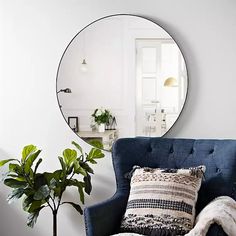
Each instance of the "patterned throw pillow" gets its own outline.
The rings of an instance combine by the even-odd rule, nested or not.
[[[135,167],[131,180],[131,188],[126,211],[121,224],[121,232],[133,232],[152,236],[155,235],[168,236],[183,235],[189,232],[193,227],[195,216],[195,206],[197,199],[198,191],[201,185],[202,177],[205,171],[205,166],[196,167],[187,169],[157,169]]]

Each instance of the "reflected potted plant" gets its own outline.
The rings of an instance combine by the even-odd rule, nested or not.
[[[101,108],[99,109],[95,109],[95,110],[92,115],[91,115],[98,127],[98,132],[103,132],[105,131],[105,127],[109,122],[112,117],[112,115],[110,111],[106,109]]]
[[[53,217],[53,236],[57,236],[57,214],[60,206],[66,204],[70,205],[82,215],[83,211],[80,204],[63,200],[62,198],[63,194],[68,187],[74,187],[78,189],[78,194],[80,198],[80,202],[84,205],[85,193],[89,195],[92,189],[91,180],[91,176],[94,172],[90,165],[97,163],[96,159],[103,158],[104,156],[103,152],[98,148],[103,148],[102,144],[99,141],[93,142],[94,147],[88,153],[84,153],[80,145],[75,142],[72,142],[74,149],[68,148],[63,151],[62,156],[58,157],[61,167],[60,169],[50,172],[39,173],[38,168],[42,161],[39,157],[41,150],[38,150],[36,146],[32,145],[25,146],[22,152],[22,156],[20,160],[16,159],[9,159],[0,161],[0,167],[9,162],[8,171],[4,177],[4,184],[12,189],[12,192],[8,196],[7,200],[10,204],[13,200],[22,198],[23,200],[22,204],[23,210],[29,213],[27,221],[28,226],[33,227],[36,222],[40,212],[46,207],[50,207]]]

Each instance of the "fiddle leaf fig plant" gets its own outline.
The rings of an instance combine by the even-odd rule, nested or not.
[[[85,193],[89,195],[92,189],[91,180],[91,174],[94,174],[93,170],[90,166],[90,164],[96,164],[98,159],[103,158],[104,154],[101,149],[96,148],[101,147],[100,143],[93,143],[94,147],[88,153],[84,153],[80,145],[73,141],[72,144],[75,149],[68,148],[63,151],[62,155],[58,157],[61,168],[56,170],[53,172],[47,172],[39,173],[38,168],[42,161],[42,158],[38,158],[41,152],[36,146],[32,145],[25,146],[23,149],[21,159],[9,159],[0,161],[0,167],[8,163],[8,171],[5,175],[4,180],[4,184],[12,189],[12,192],[8,196],[7,200],[10,204],[13,200],[23,198],[22,207],[24,211],[28,212],[27,226],[33,227],[36,222],[41,210],[47,207],[51,209],[53,217],[53,236],[57,236],[57,214],[60,206],[64,204],[69,204],[82,215],[83,211],[80,204],[72,202],[64,201],[62,200],[63,194],[68,187],[73,187],[77,188],[80,201],[84,205]]]

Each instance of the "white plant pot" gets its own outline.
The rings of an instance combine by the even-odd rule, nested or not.
[[[105,132],[105,124],[101,124],[99,125],[98,126],[98,132]]]

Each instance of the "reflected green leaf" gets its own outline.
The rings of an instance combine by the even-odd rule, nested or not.
[[[94,140],[90,140],[88,143],[93,146],[99,149],[103,149],[104,148],[103,144],[100,140],[96,139],[92,139]]]

